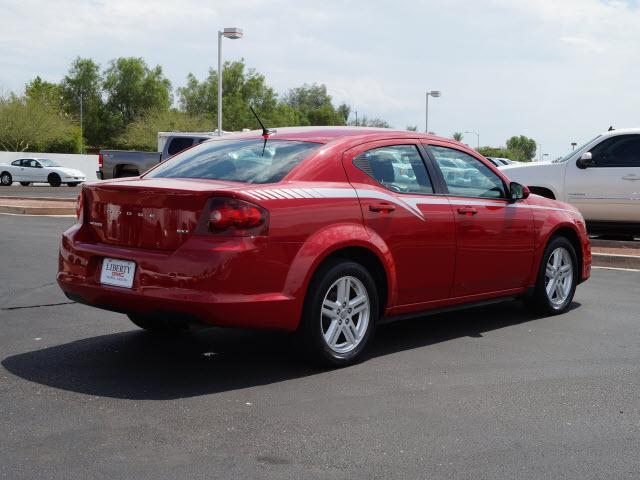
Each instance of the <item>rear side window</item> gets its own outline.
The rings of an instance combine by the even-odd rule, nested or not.
[[[194,178],[223,180],[258,184],[279,182],[298,164],[316,149],[321,144],[308,142],[277,140],[269,140],[265,147],[263,140],[222,140],[203,143],[174,156],[144,176],[150,178]]]
[[[362,153],[353,160],[354,165],[388,189],[400,193],[411,193],[428,194],[434,192],[431,181],[422,158],[415,145],[397,145],[376,148]]]
[[[640,167],[640,135],[622,135],[609,138],[590,150],[597,167],[607,168],[608,167]]]
[[[189,137],[174,137],[171,141],[167,151],[169,155],[174,155],[192,146],[193,142],[193,139]]]
[[[23,160],[16,160],[12,162],[11,165],[16,166],[22,166],[22,164]]]
[[[451,195],[486,198],[506,198],[504,182],[488,167],[477,159],[459,150],[437,146],[429,146],[445,180],[448,190]]]

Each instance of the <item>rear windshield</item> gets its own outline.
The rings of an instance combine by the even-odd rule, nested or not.
[[[193,178],[222,180],[258,184],[279,182],[299,163],[322,144],[308,142],[277,140],[269,140],[263,150],[264,140],[223,140],[207,142],[194,147],[176,155],[160,165],[144,176],[148,178]]]

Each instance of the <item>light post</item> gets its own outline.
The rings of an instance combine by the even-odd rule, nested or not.
[[[84,153],[83,150],[84,146],[83,135],[83,96],[82,92],[79,93],[80,107],[80,154]]]
[[[463,133],[467,134],[467,133],[471,134],[475,134],[477,137],[477,150],[478,150],[480,146],[480,142],[479,138],[480,138],[479,132],[470,131],[466,131]]]
[[[577,146],[577,142],[571,142],[572,150],[573,151],[574,151],[576,146]]]
[[[222,38],[225,37],[231,39],[237,39],[242,38],[243,34],[242,29],[233,27],[231,28],[225,28],[221,31],[218,31],[218,122],[217,120],[218,128],[218,136],[222,135]]]
[[[426,92],[426,106],[425,127],[425,133],[429,133],[428,126],[428,114],[429,96],[431,96],[435,98],[437,98],[441,96],[441,92],[438,90],[429,90],[427,91]]]

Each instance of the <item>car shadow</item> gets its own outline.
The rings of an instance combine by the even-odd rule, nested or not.
[[[291,335],[275,332],[212,328],[172,337],[156,337],[140,330],[98,336],[7,357],[1,363],[4,368],[13,374],[29,381],[59,389],[91,395],[127,399],[150,399],[161,400],[198,396],[279,382],[322,373],[302,360],[293,347]],[[411,349],[420,348],[461,337],[482,338],[483,333],[537,319],[517,302],[506,303],[446,313],[381,325],[365,359]],[[581,305],[573,302],[572,309]]]

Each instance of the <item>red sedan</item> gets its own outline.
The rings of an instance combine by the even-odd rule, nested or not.
[[[577,285],[590,276],[591,254],[583,218],[577,210],[566,204],[529,194],[527,188],[512,182],[481,155],[452,140],[410,132],[379,129],[314,127],[280,129],[263,137],[258,131],[231,135],[200,144],[171,158],[141,176],[85,185],[78,199],[78,222],[62,235],[57,282],[70,299],[100,308],[125,313],[135,324],[147,330],[165,332],[188,327],[192,323],[296,331],[307,352],[326,364],[344,365],[357,359],[370,341],[380,318],[416,316],[427,312],[520,297],[539,312],[555,315],[568,309]]]

